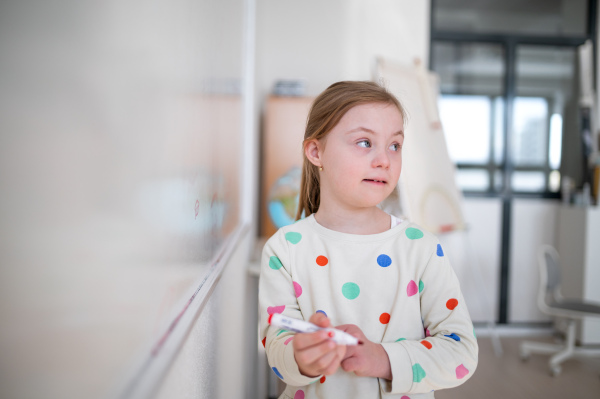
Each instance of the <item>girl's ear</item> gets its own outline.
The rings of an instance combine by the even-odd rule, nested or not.
[[[322,144],[317,139],[313,139],[306,142],[304,146],[304,151],[307,158],[312,164],[318,167],[323,166],[321,157],[322,151]]]

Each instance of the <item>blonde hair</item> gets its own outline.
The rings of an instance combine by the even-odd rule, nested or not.
[[[298,210],[296,220],[316,212],[320,204],[320,181],[318,168],[308,160],[304,151],[306,144],[313,139],[319,140],[325,137],[339,122],[344,115],[352,108],[358,105],[373,103],[382,103],[396,106],[401,114],[405,122],[406,112],[397,98],[384,87],[374,82],[368,81],[342,81],[333,84],[321,93],[314,101],[308,115],[303,144],[303,163]]]

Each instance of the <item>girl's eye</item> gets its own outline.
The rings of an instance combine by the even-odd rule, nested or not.
[[[358,142],[357,145],[364,148],[369,148],[371,147],[371,143],[367,140],[362,140]]]
[[[395,143],[390,146],[390,147],[392,150],[393,151],[400,151],[401,149],[401,148],[400,144],[396,143]]]

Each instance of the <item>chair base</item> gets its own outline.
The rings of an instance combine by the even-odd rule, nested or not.
[[[527,360],[532,353],[539,354],[548,354],[552,355],[549,361],[549,369],[552,376],[557,376],[562,371],[560,364],[566,360],[579,357],[593,357],[600,356],[600,348],[587,348],[575,345],[575,339],[576,325],[574,320],[569,320],[566,335],[566,339],[564,344],[558,344],[544,343],[529,341],[525,341],[520,344],[520,356],[522,360]]]

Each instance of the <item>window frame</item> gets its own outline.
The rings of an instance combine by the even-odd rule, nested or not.
[[[480,34],[440,31],[435,31],[432,26],[431,43],[429,50],[429,68],[433,69],[435,58],[433,48],[435,43],[493,44],[501,46],[504,51],[504,105],[503,125],[504,133],[503,158],[504,162],[497,168],[491,153],[488,163],[477,165],[473,164],[457,163],[457,169],[486,169],[490,175],[490,188],[485,191],[479,191],[463,190],[466,197],[497,197],[505,195],[509,195],[521,198],[560,198],[560,192],[551,192],[547,188],[541,192],[512,191],[510,182],[513,172],[534,170],[544,171],[546,178],[551,171],[548,165],[536,168],[515,165],[510,155],[510,149],[512,145],[512,117],[514,100],[518,97],[516,93],[516,78],[517,53],[519,46],[541,46],[575,48],[585,43],[590,38],[594,46],[594,59],[596,59],[596,41],[589,36],[581,37],[563,37],[559,38],[538,36],[513,36],[490,34]],[[503,183],[501,192],[493,189],[494,175],[493,170],[501,170]],[[596,85],[596,67],[594,63],[594,85]],[[490,148],[494,145],[492,140]]]

